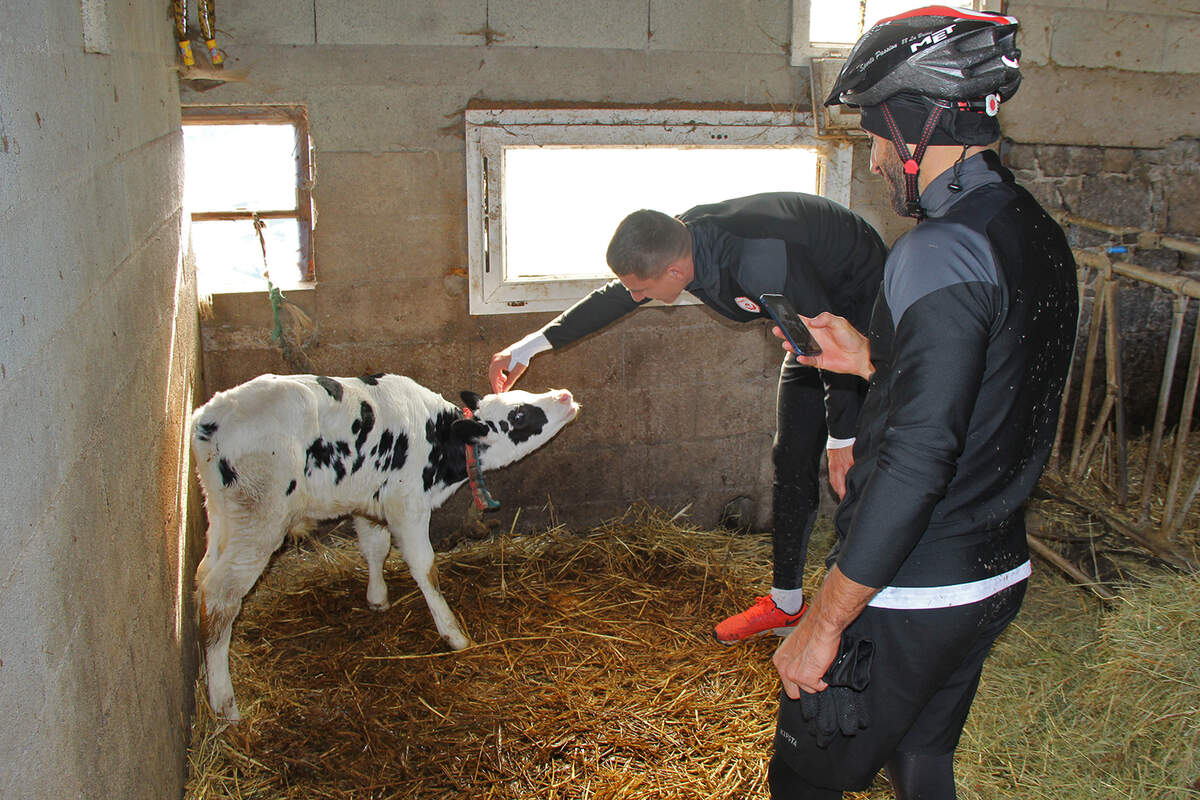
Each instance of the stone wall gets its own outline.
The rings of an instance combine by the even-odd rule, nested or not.
[[[1154,231],[1193,241],[1200,237],[1200,139],[1180,139],[1160,148],[1114,148],[1008,144],[1004,157],[1022,183],[1046,206],[1113,225]],[[1153,423],[1173,306],[1173,294],[1130,278],[1118,280],[1117,311],[1124,402],[1131,431],[1145,430]],[[1098,250],[1124,244],[1128,251],[1111,257],[1171,275],[1200,279],[1200,257],[1168,248],[1140,249],[1134,245],[1135,237],[1120,237],[1079,226],[1067,227],[1073,247]],[[1169,420],[1178,419],[1198,301],[1192,301],[1186,316]],[[1080,331],[1086,337],[1094,297],[1089,289],[1085,294]],[[1102,368],[1096,374],[1092,405],[1097,406],[1103,397],[1105,373]]]

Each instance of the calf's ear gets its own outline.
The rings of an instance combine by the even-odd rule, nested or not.
[[[452,431],[456,439],[468,444],[473,443],[486,436],[490,430],[487,425],[477,420],[464,418],[455,421],[452,425]]]
[[[478,410],[479,405],[481,398],[477,393],[470,391],[461,391],[461,397],[464,405],[472,411]]]

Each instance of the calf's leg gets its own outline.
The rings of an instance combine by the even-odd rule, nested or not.
[[[242,606],[242,601],[264,570],[272,553],[282,542],[285,530],[282,518],[265,522],[243,521],[229,525],[227,540],[219,552],[206,554],[197,571],[198,603],[201,636],[205,649],[205,667],[209,702],[214,712],[230,721],[240,720],[229,671],[229,649],[232,625]],[[209,535],[214,535],[215,526],[210,526]]]
[[[354,526],[357,533],[359,548],[367,563],[368,571],[367,601],[370,608],[377,611],[385,611],[389,607],[386,583],[383,576],[383,565],[390,552],[392,544],[389,531],[372,521],[362,517],[354,517]]]
[[[416,509],[407,508],[396,514],[389,513],[388,520],[394,544],[400,549],[414,579],[422,592],[439,633],[454,650],[462,650],[472,643],[462,631],[454,614],[449,607],[440,591],[434,553],[429,537],[430,510],[426,509]]]

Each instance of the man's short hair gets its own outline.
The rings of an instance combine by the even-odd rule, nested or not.
[[[659,277],[670,264],[689,254],[691,250],[691,237],[685,225],[678,220],[661,212],[647,209],[641,209],[630,214],[619,224],[607,248],[606,261],[616,276],[634,275],[641,279],[651,279]]]

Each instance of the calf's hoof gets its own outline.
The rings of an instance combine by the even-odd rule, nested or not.
[[[210,698],[210,705],[213,709],[217,717],[223,721],[231,724],[235,724],[241,721],[241,715],[234,699],[231,697],[227,700],[214,702]]]
[[[470,638],[460,633],[456,633],[445,636],[445,640],[452,649],[458,651],[468,648],[474,644]]]

